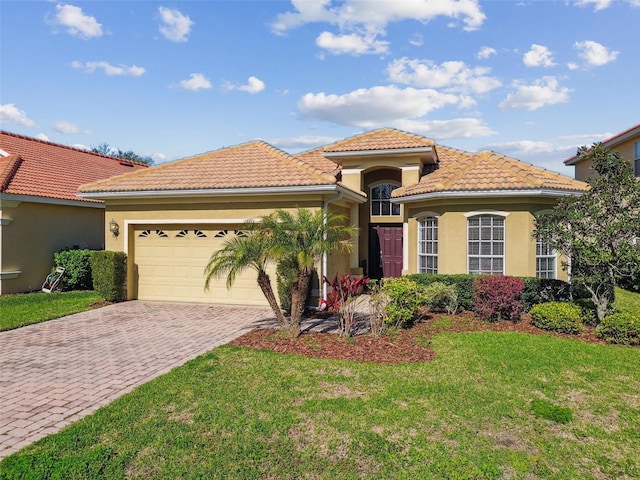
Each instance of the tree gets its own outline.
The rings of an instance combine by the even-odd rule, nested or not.
[[[227,288],[231,288],[238,273],[248,269],[254,269],[257,274],[257,283],[272,309],[281,328],[288,329],[288,322],[279,306],[268,275],[266,271],[267,265],[270,261],[274,261],[277,250],[273,244],[271,236],[255,229],[255,224],[248,224],[244,227],[248,230],[247,236],[235,236],[225,241],[223,248],[213,253],[205,269],[205,289],[208,289],[212,280],[227,275],[226,282]]]
[[[288,257],[297,267],[297,277],[291,288],[291,313],[289,327],[289,332],[292,337],[299,336],[301,329],[300,322],[306,306],[306,299],[312,275],[316,265],[324,256],[338,251],[347,252],[354,248],[349,238],[357,232],[357,227],[345,225],[345,216],[333,214],[324,209],[313,212],[307,209],[298,208],[295,213],[280,209],[263,218],[259,228],[270,232],[281,258]]]
[[[603,319],[614,299],[614,288],[617,283],[637,272],[640,261],[640,247],[638,238],[640,234],[640,184],[634,177],[631,164],[622,158],[618,152],[609,152],[600,142],[589,148],[583,146],[577,150],[580,157],[593,159],[593,168],[598,175],[589,178],[590,189],[581,195],[561,198],[551,213],[538,217],[534,235],[541,237],[550,247],[570,258],[571,282],[585,288],[594,303],[599,321]]]
[[[96,146],[92,146],[91,151],[95,153],[114,157],[132,161],[149,165],[153,165],[154,161],[151,157],[147,156],[141,156],[137,154],[130,150],[128,151],[124,151],[110,147],[106,142],[104,142]]]

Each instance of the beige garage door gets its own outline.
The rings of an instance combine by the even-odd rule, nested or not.
[[[135,239],[134,262],[137,268],[138,299],[151,300],[191,302],[223,303],[249,305],[268,305],[256,281],[257,275],[251,268],[237,276],[231,289],[226,289],[226,277],[212,280],[208,290],[204,289],[205,278],[204,271],[212,253],[221,247],[224,241],[234,235],[244,235],[237,225],[189,225],[181,226],[150,225],[137,227],[134,233]],[[270,276],[275,289],[275,272],[270,271]]]

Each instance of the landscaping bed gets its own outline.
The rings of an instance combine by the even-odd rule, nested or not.
[[[575,335],[553,333],[538,328],[532,325],[530,316],[525,314],[519,322],[504,321],[486,322],[468,313],[454,315],[440,314],[430,315],[409,329],[395,330],[377,337],[366,334],[346,339],[330,333],[305,332],[297,339],[288,338],[275,329],[256,329],[232,341],[230,345],[261,349],[265,349],[281,353],[297,354],[314,358],[337,359],[386,364],[421,362],[434,359],[437,355],[430,347],[431,338],[436,334],[444,332],[464,332],[477,331],[516,332],[578,339],[590,343],[605,343],[595,336],[595,328],[586,326],[582,333]]]

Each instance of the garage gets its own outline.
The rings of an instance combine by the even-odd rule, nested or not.
[[[212,280],[207,291],[204,287],[205,281],[204,271],[212,253],[222,247],[225,240],[233,236],[242,236],[247,234],[239,229],[239,225],[148,225],[136,225],[134,232],[134,246],[133,257],[135,276],[137,280],[137,297],[141,300],[188,302],[221,303],[245,305],[268,305],[256,281],[257,275],[253,269],[248,269],[237,276],[231,289],[226,288],[226,277]],[[275,270],[269,273],[275,286]]]

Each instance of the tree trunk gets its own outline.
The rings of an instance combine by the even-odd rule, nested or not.
[[[279,306],[271,285],[270,279],[268,275],[264,272],[259,272],[257,282],[274,313],[278,322],[279,326],[283,329],[287,329],[288,327],[286,319],[282,311]]]
[[[298,337],[301,332],[301,320],[306,306],[305,304],[311,275],[311,271],[304,271],[299,272],[297,281],[293,284],[292,291],[292,302],[290,322],[290,333],[293,338]]]

